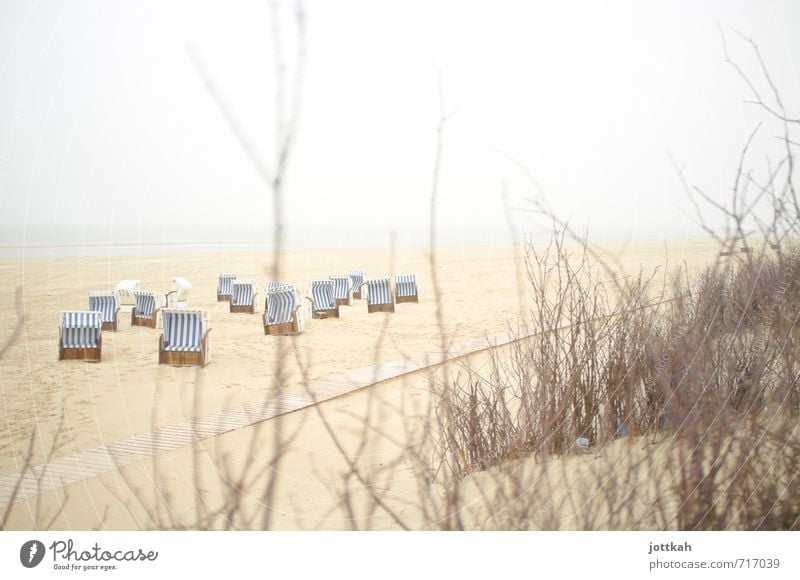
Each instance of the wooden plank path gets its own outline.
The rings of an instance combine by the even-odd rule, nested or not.
[[[233,408],[215,412],[203,417],[166,426],[152,432],[134,435],[125,439],[53,460],[42,465],[31,467],[22,472],[0,477],[0,508],[64,487],[178,448],[211,438],[351,393],[385,381],[438,366],[444,361],[450,361],[526,338],[501,332],[493,336],[468,341],[445,351],[423,352],[403,359],[372,365],[341,374],[333,375],[320,382],[310,385],[306,392],[282,393],[276,397],[250,401]]]

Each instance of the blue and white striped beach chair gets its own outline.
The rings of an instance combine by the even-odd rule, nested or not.
[[[102,323],[102,329],[116,331],[118,327],[118,317],[119,307],[116,296],[112,291],[90,291],[88,294],[88,311],[97,311],[101,312]]]
[[[267,293],[275,290],[284,289],[288,287],[294,287],[294,285],[286,282],[280,282],[268,281],[265,286],[265,292]]]
[[[346,275],[334,275],[328,277],[334,284],[334,298],[339,306],[344,305],[348,306],[352,305],[350,278]]]
[[[352,291],[352,295],[353,299],[362,299],[362,287],[365,282],[365,274],[363,270],[354,269],[347,272],[351,282]]]
[[[236,278],[236,275],[224,273],[218,275],[217,296],[217,301],[229,301],[232,293],[232,285]]]
[[[339,307],[334,297],[334,282],[329,280],[323,280],[319,281],[312,281],[309,292],[310,296],[307,299],[311,301],[312,317],[320,319],[332,317],[339,318]]]
[[[134,307],[131,313],[131,326],[143,326],[151,328],[156,328],[157,319],[161,297],[152,292],[135,290],[133,293],[135,301]]]
[[[396,303],[412,302],[417,303],[418,301],[418,296],[416,278],[414,274],[402,274],[395,277],[396,299]]]
[[[282,287],[272,290],[267,293],[265,312],[263,317],[265,335],[276,335],[297,334],[303,332],[305,329],[301,305],[295,286],[291,285],[283,285]]]
[[[378,278],[376,279],[371,279],[367,281],[367,297],[368,313],[379,312],[395,312],[395,304],[390,282],[390,278]]]
[[[98,311],[63,311],[60,316],[59,339],[59,360],[82,360],[96,362],[101,361],[102,341],[102,314]]]
[[[169,364],[178,366],[193,365],[205,366],[211,359],[210,325],[207,311],[201,310],[179,309],[166,308],[161,311],[163,327],[159,342],[159,364]]]
[[[232,292],[230,300],[230,313],[255,313],[256,284],[251,281],[237,281],[232,282]]]

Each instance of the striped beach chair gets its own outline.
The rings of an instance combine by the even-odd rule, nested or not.
[[[159,340],[159,364],[168,364],[178,366],[198,365],[203,367],[211,361],[211,352],[210,325],[207,311],[199,310],[166,308],[161,310],[163,330]]]
[[[263,318],[265,335],[278,335],[299,334],[305,330],[301,304],[294,285],[283,285],[282,287],[268,291]]]
[[[230,300],[230,307],[229,309],[231,313],[255,313],[256,284],[251,281],[237,281],[232,282],[232,292]]]
[[[334,275],[328,277],[334,284],[334,298],[338,306],[344,305],[349,307],[352,303],[352,299],[350,279],[348,275]]]
[[[152,292],[135,290],[133,294],[135,299],[135,305],[131,312],[131,326],[142,326],[152,328],[156,328],[156,324],[161,296],[157,296]]]
[[[329,280],[311,281],[308,300],[311,300],[312,318],[322,319],[332,317],[339,318],[339,307],[334,296],[334,282]]]
[[[365,274],[363,270],[354,269],[347,272],[351,282],[352,292],[352,298],[358,300],[362,299],[362,287],[365,282]]]
[[[98,311],[63,311],[60,316],[59,339],[59,360],[82,360],[92,362],[100,362],[102,347],[102,313]]]
[[[395,312],[395,306],[394,298],[391,287],[390,278],[378,278],[376,279],[371,279],[367,281],[367,297],[368,313],[379,312]]]
[[[97,311],[101,312],[102,326],[102,330],[107,330],[116,331],[118,327],[118,317],[119,307],[116,296],[114,292],[106,291],[90,291],[88,294],[88,311]]]
[[[232,285],[236,278],[236,275],[232,274],[218,274],[217,297],[217,301],[229,301],[232,293]]]
[[[287,287],[294,287],[294,285],[287,282],[277,281],[278,282],[272,281],[268,281],[265,286],[265,292],[269,292],[274,290],[283,289]]]
[[[418,303],[418,296],[416,278],[414,274],[403,274],[395,276],[396,303],[400,303],[411,302]]]

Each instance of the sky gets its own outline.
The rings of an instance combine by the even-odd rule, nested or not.
[[[480,239],[482,232],[534,228],[541,221],[529,211],[532,200],[543,200],[562,218],[598,237],[691,237],[701,235],[676,168],[716,200],[729,196],[742,146],[764,113],[745,102],[749,90],[724,59],[720,30],[725,32],[731,56],[763,86],[753,54],[735,30],[756,40],[787,105],[800,102],[800,38],[793,29],[800,20],[800,3],[792,0],[491,2],[310,0],[305,3],[305,67],[296,101],[299,105],[294,148],[285,172],[285,220],[290,238],[382,231],[408,237],[427,230],[441,97],[445,114],[437,218],[439,230]],[[113,240],[132,230],[142,241],[155,232],[186,232],[192,228],[223,239],[269,238],[274,216],[270,191],[245,152],[191,58],[196,55],[221,100],[264,165],[273,167],[276,152],[274,34],[277,28],[288,75],[295,71],[295,29],[288,0],[280,2],[278,26],[274,27],[268,2],[0,0],[0,230],[0,243],[30,242],[44,231],[46,239],[65,242]],[[749,161],[758,172],[781,153],[776,127],[768,121],[759,131]]]

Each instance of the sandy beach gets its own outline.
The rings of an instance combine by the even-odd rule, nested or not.
[[[0,425],[0,477],[21,470],[31,434],[35,430],[32,463],[68,455],[268,396],[277,392],[302,392],[305,386],[357,368],[441,349],[428,257],[423,248],[353,249],[288,250],[284,254],[284,278],[304,290],[310,281],[359,267],[374,277],[398,273],[417,274],[420,304],[399,304],[394,314],[368,314],[365,300],[341,307],[340,319],[312,320],[306,315],[306,332],[296,337],[264,337],[261,319],[270,255],[256,252],[172,253],[10,258],[0,261],[1,316],[7,333],[15,317],[13,295],[21,287],[25,319],[21,334],[0,363],[2,414]],[[28,529],[46,515],[56,529],[196,527],[198,489],[209,506],[221,504],[232,475],[250,460],[257,465],[266,455],[258,452],[282,438],[289,442],[279,467],[282,478],[270,505],[271,526],[284,529],[348,529],[356,516],[360,527],[383,529],[399,525],[374,507],[369,486],[379,488],[412,528],[421,520],[416,512],[425,501],[414,467],[397,459],[420,432],[414,420],[428,411],[428,376],[415,373],[273,420],[163,454],[156,458],[16,504],[9,522],[11,528]],[[193,283],[189,305],[210,311],[213,340],[213,361],[201,370],[158,365],[158,330],[130,326],[129,316],[122,312],[118,332],[103,332],[103,359],[99,364],[57,360],[58,312],[67,309],[86,309],[86,291],[110,289],[121,279],[139,279],[141,288],[161,292],[169,291],[171,276],[183,276]],[[439,249],[438,275],[442,288],[443,319],[449,345],[506,331],[528,307],[521,254],[509,246],[448,246]],[[715,256],[716,246],[707,241],[605,243],[626,275],[667,265],[696,268]],[[227,304],[215,301],[217,273],[227,271],[258,282],[257,314],[229,314]],[[360,465],[376,467],[374,482],[341,482],[345,462],[341,445],[355,455]],[[266,464],[248,474],[243,511],[263,512],[263,498],[248,495],[268,470]],[[276,386],[275,365],[279,342],[287,348],[282,381]],[[353,495],[352,513],[342,509],[342,490]],[[155,505],[169,496],[169,514]]]

